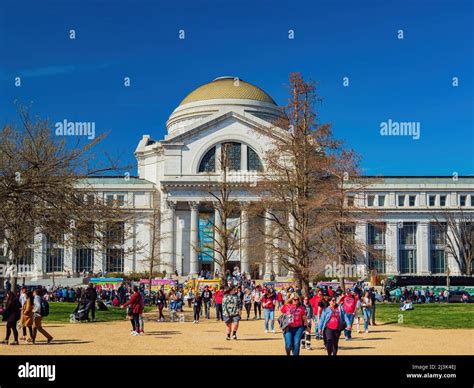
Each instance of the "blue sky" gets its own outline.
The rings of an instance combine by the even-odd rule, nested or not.
[[[101,148],[121,157],[124,164],[135,163],[133,152],[143,133],[158,139],[164,137],[166,119],[183,98],[194,88],[219,76],[233,75],[260,86],[280,104],[286,103],[288,74],[294,70],[319,82],[319,93],[324,99],[320,109],[321,121],[332,123],[335,136],[342,139],[363,156],[362,165],[366,174],[399,175],[474,175],[473,64],[473,4],[472,0],[344,1],[188,1],[128,0],[115,1],[97,0],[26,1],[4,0],[0,6],[0,125],[16,119],[14,100],[25,105],[33,100],[32,111],[55,122],[66,119],[70,121],[95,121],[98,133],[111,131]],[[389,120],[400,122],[419,122],[421,127],[420,140],[405,136],[380,136],[380,123]],[[131,87],[123,87],[123,77],[131,77]],[[22,87],[14,87],[15,76],[22,77]],[[452,77],[459,77],[459,87],[452,87]],[[69,39],[70,29],[76,30],[76,40]],[[404,40],[397,39],[397,30],[403,30]],[[289,29],[294,30],[294,40],[287,39]],[[349,77],[349,87],[343,87],[343,77]],[[178,39],[178,32],[185,30],[185,40]]]

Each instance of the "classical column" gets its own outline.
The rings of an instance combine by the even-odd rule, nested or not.
[[[396,275],[399,273],[398,256],[398,223],[391,221],[392,222],[387,222],[386,235],[386,275]]]
[[[191,210],[190,233],[190,275],[192,276],[198,274],[199,270],[198,253],[197,251],[199,242],[198,236],[199,224],[199,202],[188,202]]]
[[[240,237],[241,269],[241,273],[250,274],[250,269],[248,253],[249,233],[249,221],[248,208],[248,204],[242,201],[241,206],[241,233]]]
[[[430,275],[430,262],[429,245],[429,224],[426,220],[418,223],[417,244],[417,274],[425,276]]]
[[[163,202],[161,225],[161,238],[160,245],[161,257],[163,261],[161,265],[161,270],[166,272],[166,276],[169,277],[174,273],[174,264],[175,248],[174,244],[175,224],[175,215],[176,201],[167,201]]]
[[[35,228],[34,245],[33,250],[34,248],[34,266],[32,270],[32,280],[42,279],[43,275],[44,265],[43,266],[44,260],[44,252],[43,235],[41,229],[37,227]]]
[[[273,243],[272,226],[271,215],[269,211],[265,211],[265,263],[264,280],[270,280],[271,273],[273,268],[272,265],[272,261],[273,251],[272,247]]]
[[[64,260],[63,271],[66,275],[69,270],[70,275],[72,276],[74,268],[73,263],[73,256],[74,250],[72,241],[74,237],[70,234],[66,234],[64,237]]]
[[[223,223],[220,212],[216,206],[214,206],[214,253],[213,251],[214,257],[214,261],[215,269],[218,269],[221,275],[226,268],[222,268],[222,257],[223,259],[222,252],[223,244],[222,237],[223,227],[224,229]]]
[[[364,248],[360,256],[356,257],[355,265],[357,269],[357,277],[364,277],[371,274],[368,265],[368,254]],[[368,226],[367,222],[358,222],[355,226],[355,239],[358,243],[358,245],[365,248],[367,246],[367,238]]]
[[[288,227],[293,239],[294,239],[295,229],[296,220],[294,218],[291,212],[289,212],[288,215]],[[288,272],[288,277],[290,278],[294,277],[294,271],[290,270]],[[292,252],[293,248],[292,250],[291,242],[288,242],[288,252]],[[288,257],[288,262],[290,263],[294,263],[294,258],[292,257]]]

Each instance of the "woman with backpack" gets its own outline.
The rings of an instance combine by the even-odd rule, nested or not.
[[[324,337],[326,338],[326,349],[329,356],[333,355],[337,355],[339,339],[341,332],[345,326],[345,313],[342,307],[337,305],[335,297],[331,297],[329,301],[329,306],[325,308],[321,315],[318,327],[320,335],[324,333]]]
[[[5,309],[3,313],[3,320],[7,322],[6,325],[6,336],[2,343],[3,344],[8,344],[11,333],[13,330],[14,340],[10,345],[19,345],[18,338],[17,322],[20,318],[20,314],[21,304],[15,293],[9,290],[6,296],[6,304]]]
[[[285,304],[281,309],[282,316],[280,317],[279,321],[282,328],[284,337],[286,354],[291,355],[298,356],[300,351],[300,346],[301,340],[304,330],[308,328],[308,321],[306,315],[305,309],[302,305],[299,295],[295,293],[289,294],[289,296]],[[282,322],[287,322],[282,325]]]

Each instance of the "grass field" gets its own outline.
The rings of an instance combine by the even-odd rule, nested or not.
[[[376,317],[376,322],[382,322],[410,327],[443,328],[474,329],[474,304],[465,304],[457,303],[455,304],[432,304],[414,305],[415,309],[411,311],[400,312],[398,304],[377,304]],[[54,302],[50,304],[50,313],[44,320],[46,323],[51,322],[69,322],[70,314],[76,309],[76,304],[63,302],[62,303]],[[125,319],[126,309],[109,307],[108,311],[100,311],[96,308],[96,317],[98,322],[120,321]],[[145,312],[152,311],[157,308],[146,306]],[[190,309],[185,307],[186,311]]]
[[[401,312],[398,304],[377,304],[376,309],[376,322],[380,322],[393,323],[399,325],[411,327],[442,328],[449,328],[470,329],[474,328],[474,304],[467,304],[458,303],[454,304],[426,304],[414,305],[414,310]]]
[[[61,322],[65,323],[70,321],[70,314],[72,314],[77,307],[77,303],[59,302],[50,302],[50,311],[48,316],[44,318],[44,322]],[[116,308],[112,307],[108,307],[108,311],[101,311],[96,308],[96,318],[98,322],[106,322],[111,321],[124,320],[126,315],[126,309]],[[146,312],[151,311],[154,307],[148,307],[148,305],[145,309]]]

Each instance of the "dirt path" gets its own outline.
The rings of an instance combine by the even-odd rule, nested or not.
[[[239,340],[225,341],[225,327],[223,323],[204,319],[198,325],[188,321],[183,323],[156,322],[156,313],[147,313],[145,327],[145,334],[137,337],[130,336],[130,321],[99,323],[66,324],[58,323],[45,325],[46,330],[54,336],[54,342],[48,345],[41,336],[37,344],[14,346],[0,345],[0,355],[126,355],[130,354],[143,355],[279,355],[285,353],[282,335],[278,329],[276,334],[265,334],[263,328],[263,320],[242,321],[238,334]],[[341,338],[339,355],[470,355],[474,354],[474,330],[417,329],[402,327],[391,324],[372,327],[369,334],[354,334],[353,341],[347,342]],[[325,355],[321,342],[312,339],[312,350],[302,350],[302,355]],[[1,336],[5,334],[5,326],[3,322],[0,326]]]

